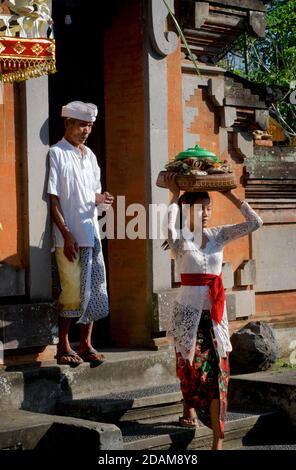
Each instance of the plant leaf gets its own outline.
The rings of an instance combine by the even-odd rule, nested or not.
[[[164,3],[169,13],[173,20],[177,30],[188,52],[189,56],[195,67],[197,74],[200,75],[200,72],[198,68],[197,64],[189,46],[184,35],[180,26],[175,16],[168,5],[166,0],[163,0]]]

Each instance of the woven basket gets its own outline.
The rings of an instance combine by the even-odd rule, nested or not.
[[[181,190],[189,191],[193,192],[204,191],[213,191],[228,190],[236,188],[237,186],[236,178],[234,173],[228,173],[224,174],[217,174],[201,176],[187,175],[178,175],[176,178],[176,182],[180,189]],[[168,171],[161,171],[158,176],[156,183],[157,187],[167,188],[167,187],[164,175],[166,175]]]

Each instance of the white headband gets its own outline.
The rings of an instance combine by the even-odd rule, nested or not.
[[[98,113],[97,106],[91,103],[86,103],[79,101],[73,101],[62,107],[61,117],[66,117],[81,120],[87,122],[94,122]]]

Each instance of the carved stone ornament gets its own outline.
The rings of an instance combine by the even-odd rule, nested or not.
[[[178,36],[175,32],[171,31],[165,31],[166,24],[169,12],[165,4],[162,0],[149,0],[150,18],[150,35],[151,41],[155,50],[160,56],[164,57],[176,51],[178,44]],[[174,0],[166,0],[169,7],[174,14]]]
[[[260,109],[259,110],[255,110],[255,120],[258,125],[259,125],[260,129],[265,130],[268,128],[269,118],[269,112],[268,110]]]
[[[263,38],[265,37],[266,20],[264,12],[253,11],[249,11],[249,22],[250,32],[254,37]]]
[[[225,106],[224,106],[220,108],[221,118],[221,126],[224,128],[228,128],[233,126],[237,117],[237,112],[235,107]]]
[[[212,100],[215,105],[219,107],[223,106],[224,102],[225,94],[225,86],[223,78],[210,78],[208,82],[208,93]]]
[[[237,152],[244,158],[248,157],[252,157],[254,152],[254,147],[252,134],[249,132],[234,132],[233,135],[233,145]]]
[[[201,2],[196,2],[195,5],[195,28],[198,29],[202,27],[207,19],[209,18],[209,3]]]

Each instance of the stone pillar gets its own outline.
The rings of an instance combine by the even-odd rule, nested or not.
[[[150,177],[147,183],[150,204],[168,204],[168,191],[155,185],[159,171],[163,170],[165,165],[168,161],[168,86],[167,63],[167,55],[175,52],[178,46],[178,35],[173,32],[165,32],[168,11],[164,3],[157,0],[149,0],[148,5],[148,10],[149,19],[147,23],[149,30],[146,37],[145,50],[145,131],[145,146],[147,173]],[[162,239],[151,240],[151,254],[152,288],[154,292],[171,287],[171,268],[170,253],[161,249]],[[174,12],[174,1],[167,2]]]
[[[168,192],[155,185],[158,173],[168,161],[168,119],[166,54],[175,50],[178,45],[177,35],[171,32],[166,39],[164,32],[168,13],[160,1],[132,0],[123,6],[119,5],[105,36],[105,89],[106,161],[106,189],[117,196],[125,196],[126,209],[130,204],[141,203],[147,211],[147,238],[131,240],[123,237],[108,240],[108,281],[111,309],[111,336],[116,346],[151,346],[153,305],[153,292],[171,287],[171,271],[169,254],[161,249],[161,240],[149,240],[148,213],[150,204],[168,203]]]
[[[46,76],[26,81],[21,86],[22,107],[23,119],[22,123],[23,129],[23,157],[27,164],[27,174],[24,184],[27,189],[27,216],[28,224],[27,243],[28,247],[27,256],[27,293],[31,300],[47,300],[51,298],[51,265],[50,242],[50,225],[47,192],[47,176],[48,168],[47,157],[49,145],[48,130],[48,80]]]
[[[138,0],[132,0],[128,2],[120,2],[112,19],[112,23],[105,33],[104,52],[106,59],[104,65],[105,128],[106,143],[105,147],[106,165],[106,190],[118,197],[125,197],[125,206],[116,199],[114,207],[118,222],[120,213],[125,222],[121,228],[116,223],[117,232],[114,239],[108,239],[108,284],[111,312],[110,316],[112,341],[116,347],[141,347],[151,345],[151,279],[149,241],[146,237],[133,240],[126,237],[126,226],[128,221],[125,217],[126,209],[129,205],[136,203],[148,208],[148,198],[147,189],[148,167],[145,160],[144,95],[144,54],[143,3]]]

